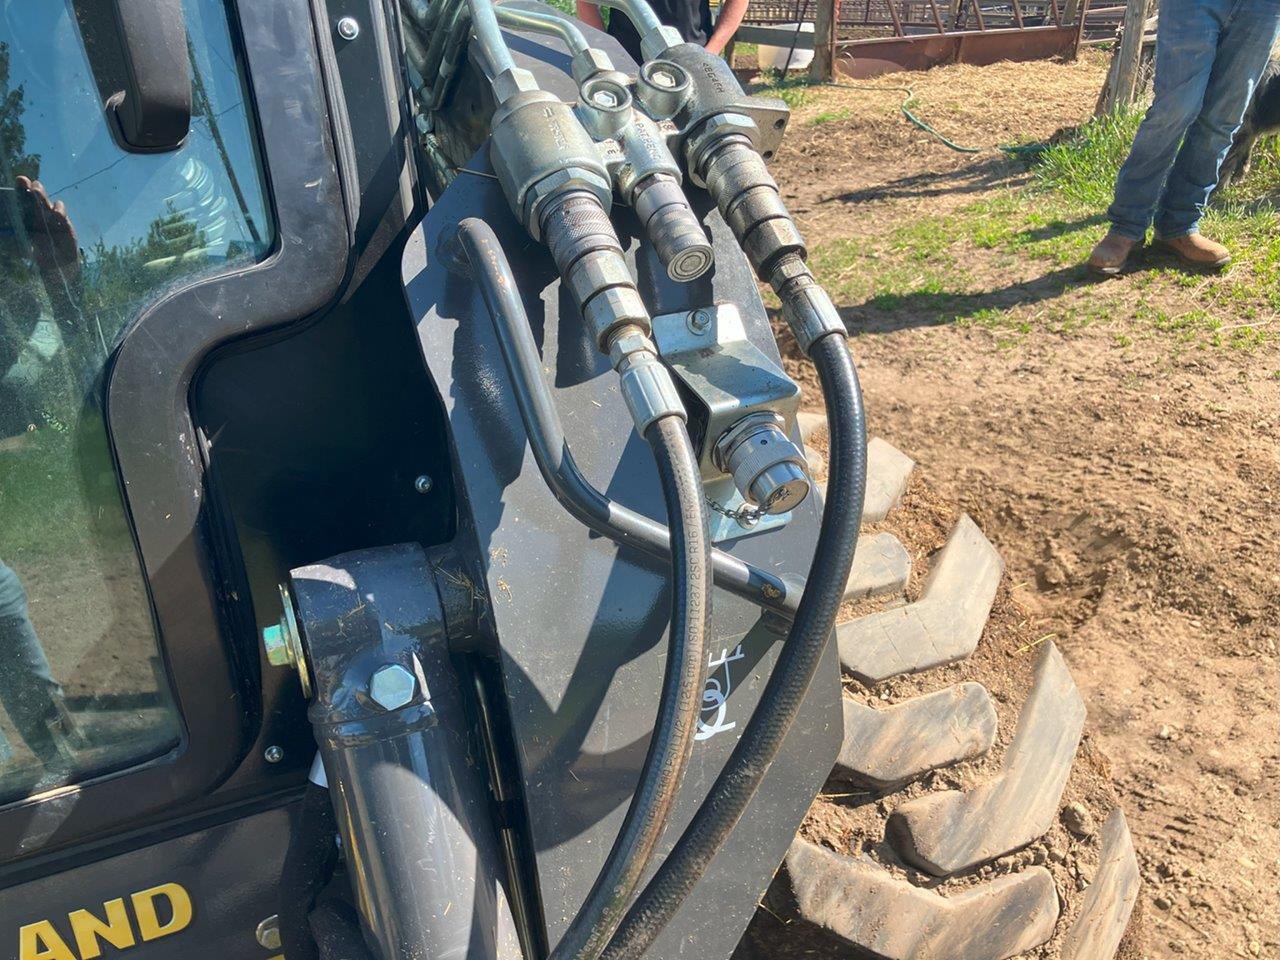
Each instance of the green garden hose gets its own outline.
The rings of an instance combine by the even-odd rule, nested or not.
[[[1016,145],[1010,144],[988,148],[962,145],[952,140],[914,113],[911,108],[915,97],[913,89],[908,86],[880,86],[838,83],[831,82],[819,85],[846,89],[879,92],[896,92],[904,94],[900,109],[908,121],[934,138],[943,145],[959,153],[972,154],[982,153],[987,149],[995,149],[1007,155],[1023,158],[1034,157],[1045,149],[1045,145],[1040,143]]]

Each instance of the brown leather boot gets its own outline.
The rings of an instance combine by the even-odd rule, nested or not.
[[[1174,256],[1184,265],[1194,270],[1208,272],[1219,272],[1231,263],[1231,256],[1228,248],[1197,233],[1192,233],[1183,236],[1169,239],[1156,239],[1153,245],[1156,249]]]
[[[1087,267],[1096,274],[1107,277],[1116,276],[1122,271],[1130,255],[1138,245],[1137,241],[1123,236],[1111,230],[1094,248],[1087,262]]]

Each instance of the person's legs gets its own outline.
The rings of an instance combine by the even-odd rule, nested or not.
[[[52,727],[63,724],[62,690],[52,676],[51,668],[29,617],[26,594],[17,575],[0,560],[0,665],[0,698],[12,722],[33,752],[47,765],[64,761]]]
[[[1106,214],[1112,223],[1112,232],[1132,241],[1143,241],[1183,137],[1201,111],[1214,66],[1219,33],[1230,14],[1233,0],[1163,0],[1156,48],[1155,97],[1139,129],[1129,155],[1118,176],[1114,201]]]
[[[1219,38],[1216,57],[1200,111],[1187,133],[1163,192],[1155,219],[1156,236],[1162,239],[1183,237],[1196,232],[1210,195],[1216,185],[1220,166],[1231,146],[1234,134],[1240,126],[1250,102],[1258,79],[1264,71],[1280,32],[1280,0],[1237,0]]]

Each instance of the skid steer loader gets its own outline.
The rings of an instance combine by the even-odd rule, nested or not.
[[[785,103],[745,93],[726,64],[663,26],[642,0],[606,0],[642,37],[641,65],[609,37],[526,0],[4,0],[0,44],[0,656],[0,957],[30,960],[99,958],[728,958],[785,857],[804,913],[859,947],[890,956],[986,956],[1004,949],[1013,912],[988,897],[963,946],[938,931],[964,922],[846,876],[838,904],[812,888],[853,861],[792,840],[812,800],[850,748],[840,666],[859,659],[831,640],[857,549],[869,463],[861,398],[844,324],[806,265],[806,247],[766,168],[789,120]],[[756,281],[773,288],[784,324],[820,379],[828,443],[823,491],[806,454],[798,386],[785,372]],[[895,915],[896,942],[862,940],[839,910],[853,903]],[[926,635],[947,625],[911,605],[900,609]],[[877,625],[865,649],[895,642],[893,625]],[[1093,923],[1105,942],[1126,907]]]

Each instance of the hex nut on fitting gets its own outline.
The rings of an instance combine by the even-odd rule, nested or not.
[[[589,48],[574,55],[571,62],[571,72],[574,79],[579,84],[596,74],[606,72],[613,72],[615,68],[610,57],[604,51],[594,48]]]
[[[722,138],[736,134],[745,136],[753,147],[759,141],[759,130],[755,122],[745,115],[733,113],[720,113],[712,116],[705,121],[694,135],[685,142],[685,155],[691,177],[696,174],[700,185],[705,185],[701,166],[710,149],[719,142]]]
[[[398,664],[389,664],[377,669],[370,678],[369,687],[370,697],[382,708],[389,711],[398,709],[412,702],[417,691],[417,680],[409,670]]]
[[[501,72],[494,77],[492,88],[496,101],[500,104],[520,93],[534,92],[539,89],[536,80],[531,72],[522,68],[511,68]]]
[[[676,28],[664,25],[645,34],[641,39],[641,52],[644,60],[649,61],[659,58],[672,47],[681,45],[685,42],[683,37]]]
[[[637,325],[647,334],[651,328],[650,318],[638,291],[633,287],[614,287],[597,293],[583,308],[583,318],[600,350],[607,349],[611,336],[621,325]]]
[[[564,279],[577,303],[587,303],[601,291],[615,287],[632,286],[634,282],[623,258],[612,251],[593,251],[579,258],[572,266]]]
[[[638,328],[622,332],[611,339],[608,345],[609,358],[612,366],[617,369],[628,356],[641,353],[656,354],[658,349],[649,336]]]

